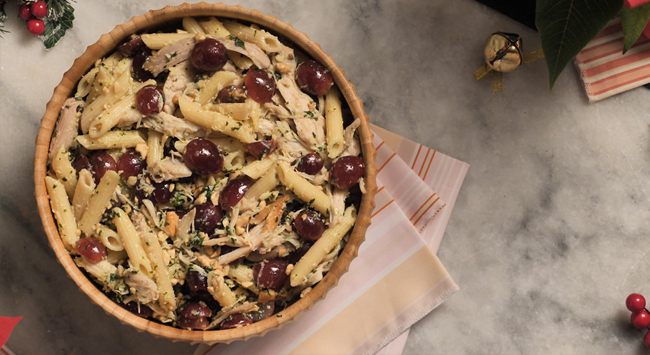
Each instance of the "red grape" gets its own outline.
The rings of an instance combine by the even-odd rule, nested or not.
[[[184,156],[184,161],[186,166],[195,173],[202,175],[214,174],[221,171],[223,167],[224,161],[223,157],[218,148],[215,144],[208,140],[202,139],[195,139],[187,144]]]
[[[206,38],[206,39],[196,44],[191,54],[190,59],[192,65],[197,69],[203,71],[218,71],[225,65],[228,60],[228,56],[226,48],[221,42],[211,38]]]
[[[276,84],[273,76],[266,71],[257,69],[250,69],[245,76],[245,82],[248,93],[252,99],[259,103],[264,103],[271,102],[276,88]]]
[[[304,255],[311,247],[314,243],[310,241],[306,241],[301,247],[289,253],[285,259],[289,264],[296,264]]]
[[[275,305],[273,301],[262,304],[258,304],[259,311],[253,311],[248,313],[253,322],[257,322],[267,318],[271,316],[272,315],[274,311]]]
[[[132,57],[138,53],[144,50],[146,47],[141,37],[139,35],[132,38],[128,41],[119,46],[118,49],[122,54],[128,57]]]
[[[123,179],[127,179],[132,176],[136,176],[141,173],[144,169],[146,165],[141,156],[138,152],[132,149],[129,149],[119,157],[117,164],[117,171],[121,171],[120,175]]]
[[[79,155],[75,160],[74,166],[77,173],[84,169],[89,170],[87,171],[92,172],[92,166],[88,158],[84,155]]]
[[[634,312],[631,315],[631,322],[633,326],[639,329],[647,328],[650,324],[650,315],[647,310],[643,309],[642,310]]]
[[[222,191],[219,197],[219,203],[223,210],[228,210],[236,205],[243,197],[246,192],[253,182],[251,178],[245,175],[242,175],[238,177],[229,181]]]
[[[316,153],[309,153],[309,154],[302,156],[299,161],[296,168],[299,171],[310,175],[314,175],[318,173],[322,169],[323,165],[323,161],[321,157]]]
[[[358,182],[363,175],[365,170],[362,159],[356,156],[346,156],[339,159],[332,165],[331,172],[331,183],[336,187],[342,189],[348,189],[358,183]]]
[[[194,219],[195,229],[201,231],[210,235],[214,231],[218,224],[222,220],[223,214],[221,208],[218,206],[214,206],[209,200],[208,202],[195,206],[196,210],[196,214]]]
[[[206,305],[200,302],[191,302],[184,305],[179,311],[179,317],[177,325],[182,328],[201,329],[206,329],[210,323],[206,318],[211,316],[212,312]]]
[[[324,224],[320,218],[319,214],[310,210],[308,210],[299,214],[295,217],[294,224],[296,228],[296,231],[302,238],[313,241],[318,240],[322,235],[324,231]]]
[[[136,80],[140,82],[144,82],[148,80],[153,79],[153,74],[143,68],[144,64],[149,58],[151,54],[148,49],[139,52],[134,55],[132,64],[133,70],[132,76]]]
[[[46,17],[48,12],[48,8],[47,4],[43,1],[38,1],[34,3],[33,3],[30,8],[31,12],[34,16],[38,18],[42,18]]]
[[[220,325],[220,329],[232,329],[251,324],[254,322],[249,315],[240,313],[236,313],[227,317]]]
[[[230,85],[220,90],[218,94],[216,99],[217,103],[242,103],[246,101],[247,95],[246,91],[240,86]]]
[[[209,319],[205,318],[192,319],[181,316],[180,316],[177,322],[177,326],[181,328],[192,329],[207,329],[209,325]]]
[[[162,111],[164,106],[164,100],[163,91],[155,85],[147,85],[139,90],[136,96],[137,105],[138,109],[143,115],[147,116],[153,113],[158,113]]]
[[[247,144],[247,151],[253,156],[258,159],[262,158],[264,156],[273,152],[277,147],[276,141],[272,140],[265,140],[263,141],[259,141]]]
[[[26,21],[31,19],[34,17],[32,13],[29,5],[21,5],[19,8],[19,15],[22,19]]]
[[[135,301],[131,301],[126,304],[119,302],[118,303],[120,306],[128,311],[137,315],[143,318],[148,318],[152,316],[153,315],[153,311],[147,306],[143,304],[139,304]]]
[[[321,64],[313,60],[309,60],[301,64],[296,71],[296,81],[303,92],[313,95],[324,95],[328,93],[333,83],[333,79],[331,73]]]
[[[154,190],[151,195],[157,204],[163,204],[168,203],[172,196],[173,196],[173,192],[171,190],[171,183],[167,181],[164,181],[160,183],[154,183],[153,185],[155,189]]]
[[[632,293],[627,297],[626,302],[626,307],[632,312],[640,311],[641,310],[645,308],[646,302],[645,298],[640,294],[636,293]]]
[[[90,237],[86,237],[78,240],[75,244],[77,251],[83,256],[91,263],[95,264],[101,261],[106,258],[107,254],[105,246],[97,239]]]
[[[100,150],[91,155],[90,160],[92,162],[95,181],[97,184],[108,170],[112,170],[113,171],[117,171],[117,165],[113,157],[104,151]]]
[[[42,20],[38,19],[30,19],[27,23],[27,30],[32,34],[37,36],[43,34],[44,30],[44,23]]]
[[[277,291],[283,286],[288,277],[286,273],[287,262],[282,259],[270,259],[257,264],[253,269],[253,277],[256,283],[261,287],[273,289]]]
[[[191,292],[194,293],[201,290],[207,290],[207,277],[203,275],[197,271],[189,271],[186,278],[186,282]]]

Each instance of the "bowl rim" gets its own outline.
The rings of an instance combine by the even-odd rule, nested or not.
[[[358,254],[359,246],[365,239],[365,234],[370,222],[372,211],[375,207],[374,196],[377,189],[376,177],[377,169],[375,162],[376,153],[373,143],[373,134],[370,129],[368,116],[364,113],[362,103],[355,93],[354,87],[346,78],[342,69],[336,66],[332,57],[326,54],[318,44],[310,40],[305,33],[297,31],[290,25],[256,10],[246,9],[238,5],[212,4],[203,2],[195,4],[183,4],[150,11],[142,15],[134,17],[100,37],[98,41],[88,47],[82,55],[75,60],[72,66],[63,76],[47,106],[36,141],[36,148],[34,160],[34,178],[37,207],[45,232],[58,260],[79,288],[107,313],[117,317],[120,322],[131,325],[140,331],[147,331],[155,336],[177,341],[211,344],[221,342],[229,343],[235,340],[245,340],[255,336],[262,336],[271,330],[279,328],[288,322],[295,319],[304,311],[311,308],[318,301],[325,298],[328,291],[337,284],[340,277],[349,270],[350,263]],[[256,24],[291,41],[295,47],[301,49],[328,68],[355,117],[361,118],[361,125],[357,131],[361,142],[364,163],[366,167],[364,180],[367,193],[363,195],[356,223],[349,240],[333,267],[317,285],[302,298],[276,315],[245,327],[225,330],[186,330],[141,318],[124,309],[108,298],[76,265],[63,244],[54,221],[44,180],[47,173],[47,163],[50,140],[64,100],[71,96],[77,82],[94,64],[96,59],[104,57],[111,52],[130,35],[185,17],[197,17],[210,16],[240,20]]]

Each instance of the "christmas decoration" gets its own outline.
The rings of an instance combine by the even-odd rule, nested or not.
[[[43,41],[46,48],[52,48],[65,34],[68,29],[72,28],[74,17],[74,9],[71,4],[71,0],[47,0],[43,1],[29,0],[16,0],[16,3],[19,7],[19,17],[26,22],[26,27],[29,32]],[[9,32],[4,29],[4,22],[6,18],[5,5],[10,1],[6,0],[0,0],[0,37]]]

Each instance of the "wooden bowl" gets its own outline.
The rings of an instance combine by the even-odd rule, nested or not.
[[[329,289],[336,285],[341,275],[347,271],[352,260],[357,256],[359,246],[365,239],[365,233],[370,222],[376,188],[376,177],[375,150],[373,146],[373,136],[361,102],[355,93],[354,88],[330,56],[324,53],[319,45],[309,40],[307,36],[275,18],[256,11],[222,4],[209,4],[204,2],[197,4],[185,4],[177,6],[170,6],[135,17],[104,35],[84,52],[64,75],[47,107],[36,142],[34,179],[37,203],[44,229],[58,259],[70,276],[85,293],[108,313],[117,317],[120,321],[157,336],[177,341],[213,343],[233,341],[263,335],[270,330],[281,327],[285,323],[295,318],[303,311],[312,307],[315,302],[325,297]],[[286,39],[329,69],[355,117],[361,117],[361,125],[358,131],[362,147],[364,163],[366,167],[365,178],[367,193],[363,196],[355,227],[349,240],[336,263],[321,281],[303,298],[281,312],[281,317],[271,317],[243,328],[204,331],[180,329],[141,318],[127,311],[109,299],[75,264],[62,243],[50,207],[44,179],[46,175],[48,150],[51,137],[60,110],[65,100],[72,95],[78,81],[94,64],[96,60],[104,57],[116,49],[118,45],[131,35],[187,17],[211,16],[236,19],[256,24]]]

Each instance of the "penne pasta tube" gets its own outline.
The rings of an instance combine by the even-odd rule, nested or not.
[[[229,51],[228,54],[229,59],[233,62],[234,65],[243,70],[244,70],[248,69],[254,65],[253,61],[249,58],[239,53],[233,51]]]
[[[209,19],[205,20],[199,21],[199,23],[204,30],[206,34],[207,34],[216,38],[226,38],[230,33],[223,25],[221,22],[214,17],[210,17]]]
[[[192,102],[190,98],[183,94],[179,99],[179,105],[184,116],[187,120],[207,128],[236,138],[245,143],[250,143],[254,141],[254,136],[251,128],[247,125],[232,119],[220,113],[204,110],[202,108],[199,104]]]
[[[241,169],[242,173],[254,179],[258,179],[260,177],[272,168],[277,160],[277,155],[273,154],[274,155],[269,155],[259,160],[254,161],[245,166]]]
[[[152,233],[145,233],[142,237],[143,247],[152,265],[153,271],[153,278],[158,287],[159,294],[159,298],[158,300],[161,307],[168,310],[174,310],[176,307],[176,300],[174,291],[172,287],[171,280],[166,265],[163,260],[163,253],[161,245],[156,236]]]
[[[232,84],[238,79],[238,75],[232,72],[224,71],[218,71],[209,78],[209,79],[202,81],[199,84],[200,89],[199,92],[199,96],[197,102],[202,106],[214,100],[219,92],[219,91],[228,86]]]
[[[147,258],[140,239],[132,222],[126,213],[121,209],[117,207],[113,209],[113,222],[117,229],[117,233],[121,238],[128,255],[131,263],[134,268],[148,277],[152,277],[153,273],[153,269],[148,258]]]
[[[75,244],[79,239],[80,235],[73,212],[72,208],[69,202],[67,194],[61,182],[51,177],[46,176],[45,180],[51,204],[51,207],[57,222],[59,233],[66,248],[70,250],[75,250]]]
[[[182,21],[182,25],[185,30],[190,33],[194,34],[198,33],[205,34],[204,30],[198,22],[198,21],[193,18],[189,17],[185,17]]]
[[[110,131],[97,138],[92,138],[87,135],[77,136],[76,139],[83,147],[89,150],[109,149],[118,148],[132,148],[141,143],[146,143],[141,133],[137,131]]]
[[[315,186],[295,172],[291,166],[285,162],[278,162],[278,173],[280,181],[286,187],[291,190],[302,200],[310,206],[314,208],[325,216],[329,215],[331,201],[330,200],[325,193],[320,190]]]
[[[147,140],[148,152],[146,160],[147,166],[150,169],[154,164],[162,159],[164,155],[164,148],[162,138],[163,140],[163,134],[154,130],[148,130]]]
[[[326,96],[325,104],[326,116],[326,124],[327,142],[328,156],[333,159],[339,156],[343,151],[345,147],[343,132],[343,120],[341,108],[341,102],[339,97],[340,93],[336,86],[332,86],[329,92]]]
[[[263,30],[254,28],[232,21],[224,21],[223,24],[230,33],[245,42],[253,43],[257,45],[266,52],[280,52],[282,48],[282,45],[277,37]]]
[[[120,251],[124,250],[124,246],[122,240],[116,232],[109,228],[101,224],[97,229],[96,238],[101,241],[104,246],[108,249],[114,251]]]
[[[278,179],[276,170],[275,168],[271,168],[258,180],[248,189],[244,196],[246,198],[252,198],[256,199],[260,197],[263,193],[268,192],[276,188],[280,183]]]
[[[74,97],[82,98],[86,96],[90,93],[91,88],[95,78],[99,70],[98,68],[94,68],[87,73],[87,74],[82,77],[77,86],[77,90]]]
[[[86,169],[82,169],[79,174],[79,176],[72,201],[74,211],[75,219],[79,220],[81,219],[95,188],[95,183],[92,174]]]
[[[327,229],[323,234],[302,257],[296,264],[291,273],[290,278],[291,286],[295,287],[305,283],[310,272],[318,266],[329,252],[337,245],[354,225],[356,218],[356,211],[353,205],[345,210],[344,214],[336,225]]]
[[[104,175],[99,182],[79,222],[79,229],[87,236],[91,236],[97,225],[100,221],[103,214],[109,204],[119,182],[120,178],[118,174],[115,171],[109,170]]]
[[[157,33],[153,34],[144,34],[140,36],[147,47],[153,50],[159,50],[163,48],[168,45],[172,44],[178,41],[189,37],[193,37],[195,35],[192,33]]]
[[[68,151],[61,147],[57,153],[56,153],[51,162],[53,171],[54,171],[58,180],[62,182],[69,199],[71,200],[74,194],[77,183],[77,177],[75,168],[72,165],[70,159],[70,155]]]
[[[100,95],[90,103],[86,102],[86,107],[81,116],[80,125],[83,133],[88,133],[89,128],[94,119],[102,113],[105,107],[112,105],[128,93],[132,82],[130,70],[126,70],[123,74],[118,77],[117,80],[108,87],[104,86],[107,92]],[[101,72],[101,68],[97,76],[99,76]]]

